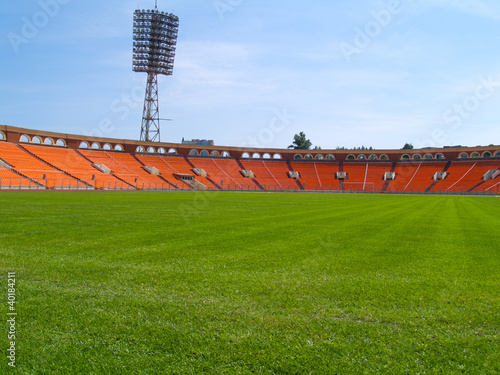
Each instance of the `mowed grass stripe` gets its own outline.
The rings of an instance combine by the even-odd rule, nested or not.
[[[188,193],[159,194],[155,193],[36,193],[1,193],[0,246],[2,281],[8,271],[16,270],[19,278],[19,311],[23,324],[19,339],[18,373],[173,374],[251,374],[468,373],[493,374],[499,372],[499,303],[499,200],[495,198],[465,197],[302,194]]]

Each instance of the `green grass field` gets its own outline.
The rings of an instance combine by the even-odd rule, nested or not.
[[[0,361],[2,374],[438,374],[500,374],[500,197],[481,197],[234,193],[85,193],[4,192],[0,194],[0,348],[9,349],[7,314],[7,272],[16,272],[16,367],[12,370],[4,350]]]

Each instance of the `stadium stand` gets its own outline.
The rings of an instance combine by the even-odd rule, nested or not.
[[[91,163],[75,150],[43,146],[29,145],[22,146],[41,159],[58,169],[63,171],[86,184],[93,187],[101,188],[106,185],[111,185],[113,186],[118,183],[122,186],[121,182],[111,175],[103,173],[94,167],[93,167]]]
[[[352,162],[348,163],[344,163],[343,170],[348,174],[348,178],[344,182],[345,190],[350,191],[360,191],[381,192],[385,182],[383,178],[385,172],[389,172],[391,169],[391,163],[387,163],[383,162],[379,163],[375,162],[367,162],[357,163]]]
[[[250,178],[243,177],[243,176],[240,172],[242,169],[234,159],[224,159],[204,158],[199,157],[195,158],[188,158],[196,168],[201,168],[207,173],[209,178],[217,184],[221,188],[232,190],[260,190],[260,187]]]
[[[166,144],[143,145],[138,141],[130,141],[84,137],[22,129],[0,125],[0,188],[19,189],[88,189],[134,190],[139,189],[164,190],[174,189],[274,191],[330,191],[408,193],[500,194],[500,146],[467,148],[420,150],[396,150],[374,151],[374,160],[365,160],[363,155],[355,155],[354,151],[269,150],[208,146],[209,151],[193,150],[194,145]],[[339,173],[347,173],[339,178]]]
[[[323,185],[315,162],[293,162],[291,163],[293,170],[299,172],[300,176],[300,181],[305,190],[323,190]],[[326,189],[326,185],[324,188]]]
[[[287,174],[290,170],[285,162],[281,160],[257,160],[241,159],[240,161],[246,170],[252,170],[255,176],[256,181],[266,190],[298,190],[299,187],[294,180],[290,178]]]
[[[433,187],[432,191],[461,192],[466,192],[483,182],[483,176],[490,170],[500,168],[500,162],[476,161],[453,161],[447,171],[447,176],[445,179],[441,180]]]
[[[2,142],[0,145],[0,154],[3,160],[12,166],[12,168],[24,177],[30,180],[36,184],[44,186],[48,188],[58,188],[83,187],[87,185],[77,179],[66,173],[57,169],[48,163],[38,158],[20,145]]]
[[[387,192],[424,192],[435,182],[433,179],[434,174],[443,170],[447,164],[446,162],[437,162],[431,161],[427,162],[423,161],[418,162],[408,161],[400,161],[395,168],[396,179],[390,182]]]
[[[139,161],[135,159],[132,155],[124,153],[99,151],[93,150],[80,150],[81,154],[88,160],[95,164],[102,164],[111,170],[114,177],[127,184],[131,187],[140,189],[147,188],[164,188],[168,189],[171,186],[165,181],[156,176],[145,171]]]

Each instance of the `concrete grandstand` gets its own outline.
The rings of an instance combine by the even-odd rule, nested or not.
[[[297,191],[400,193],[483,194],[498,194],[500,186],[500,146],[435,148],[430,149],[357,151],[351,150],[316,150],[262,149],[169,143],[162,143],[91,137],[27,129],[10,126],[0,126],[0,189],[144,190],[232,190],[255,191]]]

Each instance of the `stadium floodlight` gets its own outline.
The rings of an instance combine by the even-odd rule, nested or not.
[[[142,141],[160,142],[160,125],[158,95],[158,75],[172,75],[173,71],[175,52],[175,48],[177,41],[179,21],[178,17],[170,13],[160,12],[157,8],[154,10],[135,10],[134,15],[133,42],[133,71],[138,72],[145,72],[148,74],[144,105],[140,139]]]

